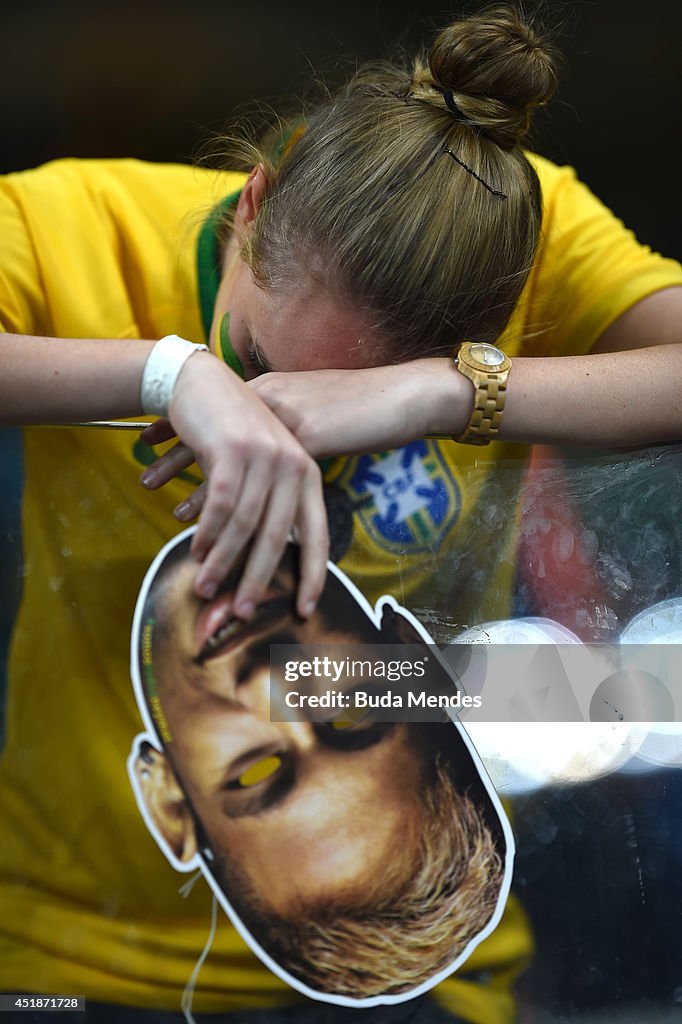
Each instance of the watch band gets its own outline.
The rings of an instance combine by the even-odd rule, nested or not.
[[[511,359],[494,346],[485,343],[471,342],[464,342],[455,350],[454,359],[457,369],[473,383],[475,388],[474,405],[469,423],[463,433],[454,439],[458,442],[482,446],[488,444],[498,433],[505,405],[507,381],[511,367]]]

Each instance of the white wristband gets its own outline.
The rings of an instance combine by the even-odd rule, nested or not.
[[[168,416],[168,406],[172,396],[177,379],[184,364],[196,352],[209,350],[205,344],[195,344],[176,335],[168,335],[159,340],[150,351],[143,370],[140,390],[141,404],[144,413],[164,416]]]

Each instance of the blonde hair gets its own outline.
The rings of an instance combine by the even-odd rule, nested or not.
[[[499,901],[504,868],[496,840],[479,801],[458,792],[445,766],[437,762],[432,782],[424,788],[420,839],[415,862],[409,878],[392,877],[389,863],[379,885],[370,884],[366,901],[337,902],[322,907],[302,908],[296,916],[276,916],[256,891],[242,868],[231,861],[228,851],[215,850],[222,887],[233,906],[258,942],[284,969],[315,990],[358,999],[411,991],[452,964],[489,922]]]
[[[553,52],[513,7],[500,5],[452,23],[440,32],[430,50],[408,63],[363,66],[339,92],[286,127],[283,144],[251,155],[266,166],[268,184],[265,199],[242,251],[261,287],[290,290],[305,276],[334,299],[361,312],[386,343],[388,361],[448,353],[458,340],[495,340],[511,314],[533,261],[541,224],[541,194],[536,173],[521,149],[533,108],[548,102],[556,85],[556,64]]]

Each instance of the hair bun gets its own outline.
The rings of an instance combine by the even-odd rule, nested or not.
[[[509,148],[519,143],[528,130],[532,108],[545,104],[551,98],[557,83],[558,56],[512,6],[499,5],[455,22],[441,31],[424,61],[417,62],[411,95],[443,107],[442,90],[451,91],[462,114],[477,125],[502,147]]]

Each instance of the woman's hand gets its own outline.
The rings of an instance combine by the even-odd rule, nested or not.
[[[143,484],[156,490],[196,460],[207,480],[176,512],[177,517],[188,522],[201,512],[200,522],[192,543],[192,554],[202,565],[194,585],[199,596],[210,598],[248,542],[252,543],[235,599],[234,612],[245,619],[251,615],[275,571],[293,526],[301,546],[301,578],[296,607],[302,616],[310,616],[324,584],[328,546],[327,526],[319,468],[290,431],[233,372],[209,353],[198,353],[186,362],[178,378],[170,404],[168,420],[153,422],[140,436],[145,443],[153,445],[177,435],[181,443],[157,460],[142,476]]]
[[[249,381],[249,386],[288,428],[310,455],[316,458],[394,449],[430,433],[445,432],[442,424],[447,423],[449,433],[465,430],[474,393],[471,384],[454,369],[451,360],[434,358],[395,365],[349,370],[317,370],[308,372],[268,373]]]

